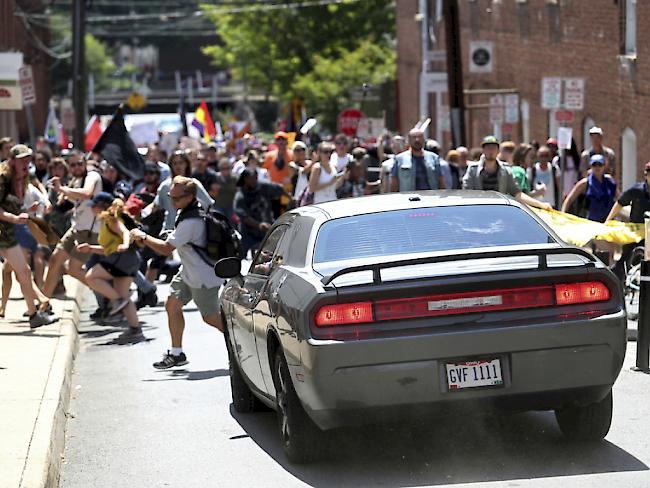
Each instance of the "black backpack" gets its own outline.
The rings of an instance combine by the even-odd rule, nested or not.
[[[213,207],[205,209],[196,202],[181,212],[176,221],[176,226],[183,220],[190,218],[200,218],[205,221],[206,229],[206,247],[201,247],[194,244],[190,244],[200,257],[208,264],[212,266],[220,259],[231,257],[236,257],[241,259],[242,255],[239,235],[227,216],[222,213]]]

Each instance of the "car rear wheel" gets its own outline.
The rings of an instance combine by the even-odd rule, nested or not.
[[[569,439],[579,441],[598,441],[603,439],[609,431],[611,425],[613,404],[612,399],[612,392],[610,391],[606,397],[599,402],[590,404],[585,406],[575,406],[555,411],[556,418],[563,435]]]
[[[319,457],[322,438],[322,433],[309,417],[305,411],[295,391],[287,363],[282,351],[278,349],[275,354],[274,363],[274,379],[276,390],[277,414],[281,437],[285,454],[290,461],[298,464],[307,463],[315,460]]]

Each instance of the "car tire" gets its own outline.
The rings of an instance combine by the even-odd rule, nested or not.
[[[555,411],[556,418],[559,426],[564,436],[571,440],[580,441],[599,441],[603,439],[609,431],[611,425],[613,405],[611,390],[604,399],[599,402],[594,403],[584,406],[574,406]]]
[[[276,407],[279,428],[284,452],[290,462],[297,464],[303,464],[315,461],[320,457],[320,450],[322,446],[322,433],[309,417],[305,411],[295,391],[286,360],[282,351],[278,349],[275,354],[274,363],[274,380],[276,388]]]

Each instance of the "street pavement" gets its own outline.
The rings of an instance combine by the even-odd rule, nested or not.
[[[185,350],[191,363],[175,370],[158,371],[151,367],[169,345],[164,307],[146,308],[139,313],[148,341],[133,345],[118,345],[114,341],[122,328],[96,325],[86,320],[81,322],[81,345],[72,380],[72,396],[60,486],[65,488],[110,487],[289,487],[300,486],[333,487],[398,486],[564,487],[650,487],[650,425],[649,376],[632,371],[636,343],[630,342],[624,368],[614,390],[614,423],[606,441],[595,445],[573,445],[563,440],[551,412],[529,413],[486,419],[450,418],[433,425],[353,429],[339,430],[331,437],[332,449],[327,459],[309,466],[292,466],[282,454],[273,411],[242,415],[232,410],[226,349],[221,334],[203,323],[191,303],[186,318]],[[167,296],[167,286],[160,286],[160,296]]]

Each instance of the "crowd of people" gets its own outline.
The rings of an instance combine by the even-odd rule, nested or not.
[[[257,248],[274,222],[284,211],[299,206],[378,193],[450,189],[491,190],[510,195],[524,204],[543,209],[559,209],[602,222],[614,218],[624,206],[632,205],[631,221],[643,221],[644,210],[650,210],[649,179],[619,195],[614,173],[616,164],[614,152],[603,144],[603,130],[593,126],[590,146],[579,154],[574,141],[561,166],[557,140],[516,144],[486,135],[478,148],[456,147],[443,154],[440,144],[416,128],[405,135],[382,136],[370,144],[341,134],[312,146],[300,140],[290,143],[290,135],[279,131],[268,144],[251,137],[238,146],[221,146],[215,143],[179,148],[167,155],[157,144],[147,148],[142,181],[132,181],[115,165],[98,154],[51,147],[41,141],[36,150],[7,138],[0,139],[0,251],[3,262],[0,316],[4,316],[13,274],[20,285],[31,329],[54,323],[50,299],[65,293],[61,276],[66,273],[87,285],[96,293],[98,308],[90,317],[98,321],[123,320],[128,327],[119,340],[133,342],[145,338],[136,314],[139,308],[158,304],[157,282],[163,274],[171,284],[166,304],[172,346],[154,366],[161,369],[186,364],[187,358],[181,346],[184,327],[183,306],[193,299],[206,323],[223,331],[217,297],[222,280],[214,275],[212,264],[197,250],[206,246],[207,235],[201,209],[218,209],[239,231],[244,256]],[[645,176],[650,175],[650,162],[645,167]],[[131,298],[135,286],[138,298]]]

